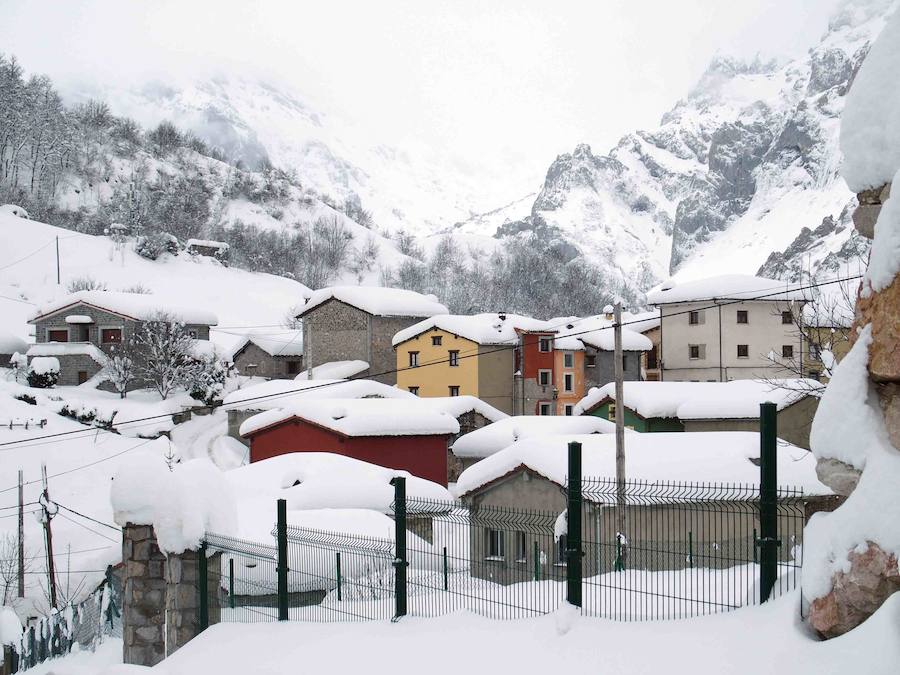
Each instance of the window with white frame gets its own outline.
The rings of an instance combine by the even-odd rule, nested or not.
[[[449,367],[459,367],[459,350],[451,350],[448,352],[449,356]]]
[[[418,367],[419,363],[419,351],[411,351],[408,353],[409,357],[409,367]]]
[[[574,412],[574,405],[570,404],[566,404],[564,408],[564,412],[565,416],[573,416]]]
[[[486,529],[486,541],[485,548],[488,559],[495,560],[503,560],[505,557],[505,540],[504,531],[495,529]]]
[[[548,402],[540,402],[538,409],[538,414],[542,416],[550,416],[552,413],[552,404]]]
[[[574,374],[570,373],[564,373],[564,392],[574,392]]]
[[[552,351],[552,345],[551,338],[547,337],[540,337],[539,340],[539,351],[546,353]]]
[[[538,384],[542,386],[549,386],[552,382],[552,370],[545,370],[543,369],[538,371]]]
[[[564,361],[564,368],[574,368],[574,353],[570,352],[566,352],[563,357]]]

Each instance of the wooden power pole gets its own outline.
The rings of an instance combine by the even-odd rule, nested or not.
[[[42,477],[43,491],[41,501],[41,505],[43,508],[43,522],[45,530],[47,563],[51,608],[57,608],[57,590],[53,550],[51,520],[56,511],[51,509],[51,502],[49,496],[49,491],[46,465],[42,463]]]
[[[617,568],[622,562],[624,544],[623,539],[626,530],[625,513],[626,502],[625,495],[625,450],[624,417],[625,412],[624,389],[624,372],[622,334],[622,314],[621,303],[617,302],[614,307],[614,327],[615,393],[616,401],[615,412],[616,468],[617,495],[616,526],[620,553],[617,557]]]
[[[18,597],[24,598],[25,594],[25,572],[24,549],[24,491],[23,472],[20,468],[18,472],[18,549],[17,553],[18,557]]]

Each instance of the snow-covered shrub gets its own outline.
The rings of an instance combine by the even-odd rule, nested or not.
[[[29,213],[23,208],[14,204],[5,204],[0,207],[0,213],[7,213],[21,218],[28,219],[30,218]]]
[[[135,252],[139,255],[150,260],[155,260],[165,253],[173,255],[177,255],[179,249],[177,239],[170,234],[163,232],[154,232],[145,236],[139,237],[135,245]]]
[[[100,282],[88,275],[83,276],[74,278],[67,283],[67,292],[72,293],[83,291],[107,290],[107,284]]]
[[[103,373],[121,398],[125,398],[128,390],[137,375],[137,368],[135,364],[133,343],[129,341],[117,346],[107,359],[103,369]]]
[[[27,355],[16,352],[12,354],[9,364],[12,371],[14,381],[18,382],[21,375],[27,373],[28,368]]]
[[[55,386],[58,381],[60,368],[58,359],[54,357],[36,357],[32,359],[27,378],[28,385],[35,388],[50,388]]]
[[[225,387],[225,381],[229,372],[229,365],[221,360],[214,354],[210,354],[196,360],[196,367],[189,391],[192,398],[202,401],[207,405],[220,405]]]
[[[152,294],[152,289],[138,282],[138,283],[132,285],[121,289],[124,293],[143,294]]]
[[[30,405],[36,405],[37,401],[36,398],[27,394],[20,394],[15,397],[16,399],[24,402]]]
[[[74,420],[86,425],[99,427],[105,429],[112,429],[113,419],[116,413],[114,412],[107,417],[102,416],[97,409],[75,404],[65,404],[57,411],[60,415]]]
[[[183,323],[164,313],[160,313],[145,323],[135,336],[135,348],[142,353],[142,358],[137,368],[137,374],[158,392],[162,399],[166,399],[171,392],[179,387],[189,388],[194,381],[198,368],[194,350],[196,341],[186,331]]]

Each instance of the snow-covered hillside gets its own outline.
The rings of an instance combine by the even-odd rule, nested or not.
[[[127,290],[139,286],[164,301],[211,310],[218,316],[220,330],[213,330],[212,339],[224,347],[230,347],[245,327],[265,326],[274,331],[286,321],[294,307],[302,303],[311,291],[299,282],[278,276],[252,272],[225,266],[211,258],[189,255],[183,252],[176,256],[166,254],[154,262],[135,254],[131,240],[119,245],[108,237],[82,234],[0,212],[0,231],[4,245],[0,255],[0,330],[32,340],[33,328],[26,323],[37,307],[65,295],[72,280],[88,277],[110,290]],[[60,284],[57,284],[56,252],[57,242],[59,250]]]
[[[695,87],[662,118],[659,128],[627,134],[607,155],[597,155],[585,144],[554,160],[528,217],[496,228],[497,235],[530,230],[576,245],[579,252],[598,264],[611,282],[642,291],[671,274],[683,280],[731,272],[755,273],[776,253],[764,271],[780,277],[798,279],[802,270],[833,275],[843,264],[865,256],[867,249],[849,223],[849,207],[855,198],[837,172],[841,157],[838,145],[838,125],[846,94],[873,38],[879,33],[895,4],[893,0],[848,0],[830,21],[828,31],[804,58],[780,64],[761,61],[743,62],[728,57],[716,57]]]

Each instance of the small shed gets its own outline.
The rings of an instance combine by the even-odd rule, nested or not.
[[[250,440],[250,463],[289,453],[324,451],[343,455],[389,468],[407,471],[413,475],[447,486],[447,440],[459,431],[459,423],[448,414],[419,405],[417,400],[367,399],[335,399],[322,401],[308,401],[261,413],[246,420],[240,427],[240,434]]]
[[[208,257],[212,257],[226,264],[229,257],[230,245],[225,242],[211,240],[193,239],[187,239],[186,246],[187,252],[192,255],[199,255]]]
[[[303,372],[303,332],[298,329],[284,329],[276,332],[263,334],[249,334],[241,338],[232,349],[231,359],[238,374],[244,376],[257,376],[269,379],[292,379]]]

